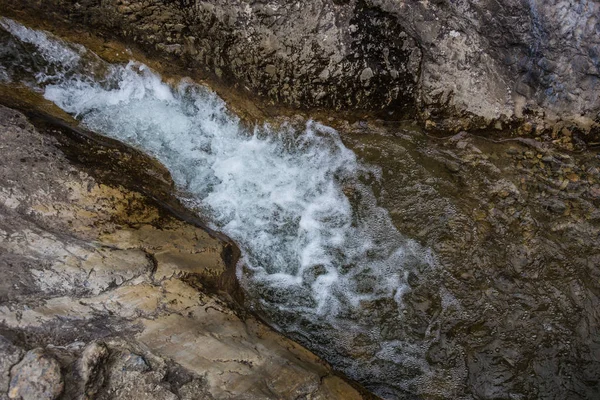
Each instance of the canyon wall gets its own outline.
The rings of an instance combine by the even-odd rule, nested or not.
[[[136,44],[154,55],[159,54],[199,74],[264,100],[268,104],[299,109],[319,109],[343,111],[393,120],[417,118],[429,128],[453,130],[524,125],[527,132],[536,129],[540,132],[558,121],[564,126],[597,132],[600,107],[599,89],[600,73],[600,3],[596,1],[535,0],[429,1],[373,0],[250,1],[244,0],[92,0],[72,1],[0,0],[3,12],[17,18],[36,10],[36,16],[53,21],[66,21]]]

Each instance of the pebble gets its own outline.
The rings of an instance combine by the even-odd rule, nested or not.
[[[564,179],[561,184],[559,188],[559,190],[565,190],[567,187],[569,183],[569,180],[568,179]]]
[[[542,156],[542,161],[548,163],[554,162],[555,161],[554,157],[550,156],[551,155],[547,155],[543,157]]]

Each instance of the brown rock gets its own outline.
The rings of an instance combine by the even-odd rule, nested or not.
[[[444,165],[448,171],[453,172],[451,173],[456,173],[460,171],[460,167],[458,163],[449,160],[445,162]]]

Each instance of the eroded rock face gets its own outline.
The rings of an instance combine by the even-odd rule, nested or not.
[[[348,1],[322,0],[299,2],[276,0],[261,2],[211,0],[207,1],[120,0],[71,2],[56,0],[43,2],[2,0],[3,9],[16,11],[27,10],[33,4],[57,21],[63,19],[131,40],[154,53],[158,52],[190,68],[264,98],[270,102],[300,108],[322,107],[339,110],[385,111],[386,118],[397,119],[418,115],[430,128],[457,129],[505,126],[516,121],[531,120],[544,129],[544,123],[561,120],[587,130],[598,129],[600,62],[598,57],[600,4],[592,1],[486,0],[475,2],[463,0],[453,1],[353,0]]]
[[[125,399],[300,398],[362,398],[352,387],[332,375],[330,368],[307,350],[275,333],[252,317],[242,319],[223,301],[207,292],[214,292],[227,268],[223,255],[227,243],[211,236],[205,231],[171,216],[140,193],[100,178],[102,165],[74,165],[59,148],[64,147],[55,137],[41,133],[19,112],[0,106],[0,140],[3,156],[0,162],[0,269],[3,277],[0,290],[0,398],[54,399],[63,393],[65,398]]]
[[[354,7],[330,1],[300,2],[273,1],[265,2],[230,1],[188,2],[155,0],[126,2],[119,1],[78,3],[79,7],[73,8],[70,3],[58,1],[48,8],[76,22],[88,22],[101,29],[117,28],[120,34],[148,48],[173,56],[193,68],[201,68],[210,75],[236,85],[241,89],[268,99],[277,104],[281,103],[298,108],[325,107],[339,109],[355,108],[379,110],[388,107],[405,112],[414,105],[413,91],[418,76],[421,54],[416,42],[403,31],[396,18],[362,2]],[[21,8],[24,4],[20,3],[14,8]]]
[[[561,117],[587,127],[598,121],[600,102],[597,91],[600,74],[597,52],[599,44],[599,31],[598,18],[600,6],[597,2],[520,0],[496,1],[451,1],[412,2],[393,0],[374,0],[379,7],[400,19],[402,25],[424,49],[423,67],[419,85],[421,110],[428,117],[438,114],[455,115],[465,112],[482,117],[486,120],[531,117],[538,112],[541,120],[555,120]]]

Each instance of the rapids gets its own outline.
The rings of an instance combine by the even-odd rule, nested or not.
[[[123,65],[108,64],[81,46],[69,44],[44,32],[30,29],[4,18],[1,22],[3,44],[1,73],[5,80],[25,84],[75,117],[89,129],[131,145],[155,157],[168,168],[183,200],[209,220],[213,228],[225,233],[237,242],[243,254],[238,273],[251,306],[277,328],[329,354],[331,359],[346,359],[346,371],[352,376],[360,375],[363,368],[348,355],[354,338],[361,336],[383,347],[377,356],[420,369],[425,367],[421,346],[398,340],[386,341],[381,338],[381,327],[372,325],[373,304],[381,302],[390,318],[403,320],[403,296],[410,288],[407,277],[434,267],[434,257],[430,250],[405,237],[395,228],[387,211],[379,206],[368,183],[379,179],[380,170],[358,162],[355,154],[345,146],[334,129],[310,120],[300,127],[290,124],[274,127],[267,125],[247,129],[218,96],[205,87],[184,79],[175,85],[164,83],[158,74],[143,64],[133,61]],[[377,374],[385,378],[386,372],[380,369]]]
[[[440,138],[428,136],[414,126],[368,122],[342,126],[339,132],[315,121],[289,122],[248,128],[213,91],[186,78],[167,84],[157,72],[134,60],[121,64],[109,64],[86,48],[0,18],[0,86],[29,88],[77,118],[87,128],[129,144],[157,158],[168,168],[176,184],[178,198],[239,244],[243,254],[237,273],[249,306],[277,329],[301,343],[376,394],[387,399],[600,399],[600,170],[599,152],[572,137],[516,137],[516,131],[487,132],[481,137],[466,133]],[[580,153],[565,151],[574,144],[584,148]]]

